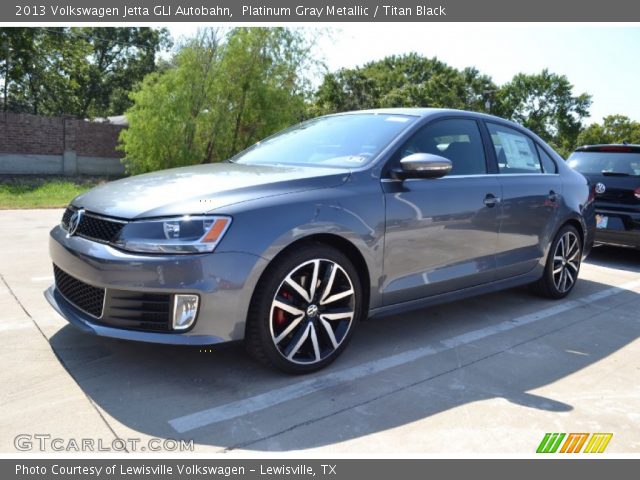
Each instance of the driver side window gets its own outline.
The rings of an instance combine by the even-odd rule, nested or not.
[[[402,145],[394,157],[393,162],[397,166],[402,158],[415,153],[429,153],[449,159],[453,165],[452,169],[448,176],[455,175],[470,175],[487,173],[487,169],[483,144],[478,125],[475,120],[459,119],[450,119],[435,122],[427,125],[421,129]]]

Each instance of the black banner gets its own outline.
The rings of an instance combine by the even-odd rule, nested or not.
[[[0,3],[0,22],[18,22],[23,24],[35,22],[57,22],[64,24],[79,22],[207,22],[226,23],[249,22],[301,22],[305,23],[330,22],[577,22],[626,22],[640,20],[640,2],[631,2],[627,0],[609,0],[605,2],[593,0],[583,0],[579,2],[550,0],[523,1],[505,0],[392,0],[330,0],[324,1],[308,0],[117,0],[106,2],[95,0],[15,0]]]
[[[299,459],[265,460],[246,460],[238,459],[228,460],[192,459],[156,460],[151,458],[131,460],[114,459],[88,460],[10,460],[0,459],[0,477],[5,480],[24,479],[115,480],[131,478],[147,478],[155,480],[173,480],[189,478],[212,478],[216,477],[239,478],[250,480],[267,478],[282,479],[353,480],[361,478],[368,480],[386,480],[398,478],[404,480],[422,480],[430,478],[475,478],[487,475],[503,478],[533,479],[538,480],[549,478],[632,478],[638,466],[637,460],[574,459],[570,460],[473,460],[451,459],[446,460],[426,459],[398,460],[358,459],[310,460]]]

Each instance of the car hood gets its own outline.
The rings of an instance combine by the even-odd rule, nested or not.
[[[282,194],[336,186],[346,181],[350,172],[346,169],[269,165],[254,165],[227,163],[218,163],[171,169],[130,177],[104,184],[76,197],[71,203],[76,207],[104,215],[128,219],[189,214],[202,214],[236,203]]]

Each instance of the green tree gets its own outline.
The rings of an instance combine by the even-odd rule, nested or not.
[[[220,31],[210,29],[202,31],[196,38],[181,48],[173,60],[173,67],[147,77],[139,89],[132,94],[133,105],[126,114],[130,127],[121,133],[121,144],[125,154],[125,163],[129,172],[137,173],[176,166],[224,160],[258,140],[303,118],[305,111],[305,100],[309,87],[304,74],[311,60],[309,41],[298,31],[282,28],[235,28],[224,37]]]
[[[4,108],[11,111],[50,115],[68,114],[80,117],[92,117],[122,114],[130,104],[128,96],[134,85],[156,68],[156,56],[159,51],[170,46],[167,29],[158,30],[142,27],[99,28],[95,27],[76,28],[49,27],[45,28],[0,28],[0,76],[3,80]]]
[[[587,145],[606,144],[627,142],[629,143],[640,144],[640,122],[632,121],[629,117],[622,115],[611,115],[604,118],[602,124],[594,123],[585,128],[579,135],[577,141],[577,145]]]
[[[77,77],[77,94],[82,100],[79,116],[97,116],[120,115],[131,105],[129,94],[137,83],[156,69],[156,53],[171,46],[167,29],[153,29],[145,27],[120,27],[114,28],[86,27],[72,30],[70,34],[78,40],[83,38],[88,44],[88,62]]]
[[[216,31],[212,30],[205,35],[201,35],[179,51],[172,63],[176,66],[167,69],[161,73],[154,73],[147,76],[139,88],[131,94],[132,107],[125,113],[130,126],[121,132],[121,142],[126,155],[125,161],[129,171],[137,173],[187,164],[198,163],[204,156],[204,143],[198,140],[208,130],[209,116],[210,112],[207,108],[214,94],[212,87],[215,80],[220,59],[220,40]]]
[[[69,44],[63,41],[61,35],[65,30],[61,28],[40,29],[28,28],[0,28],[0,69],[3,81],[3,106],[5,111],[40,113],[47,110],[53,103],[67,105],[70,101],[70,96],[59,88],[69,80],[69,73],[78,63],[84,54],[77,44]]]
[[[0,77],[2,81],[2,111],[8,111],[13,109],[9,95],[12,93],[10,88],[15,81],[22,76],[22,72],[25,66],[31,62],[31,52],[28,47],[32,42],[31,34],[35,30],[24,28],[0,28]]]
[[[467,109],[478,111],[484,111],[487,93],[493,91],[497,88],[490,78],[474,68],[467,68],[460,71],[435,58],[427,58],[415,53],[405,55],[391,56],[359,67],[326,74],[316,94],[314,113],[327,113],[368,108],[399,107],[441,107]]]
[[[591,97],[585,93],[575,96],[573,92],[573,86],[565,76],[552,73],[545,69],[539,74],[530,75],[521,73],[514,76],[512,80],[500,88],[495,95],[496,102],[492,112],[498,115],[512,120],[525,126],[533,131],[557,149],[559,153],[566,155],[575,147],[578,136],[583,126],[581,121],[589,115],[589,108],[591,104]]]

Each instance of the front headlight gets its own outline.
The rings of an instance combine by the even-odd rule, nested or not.
[[[231,218],[224,216],[184,216],[180,217],[134,221],[125,225],[114,244],[121,249],[133,252],[152,253],[197,253],[212,252],[223,237],[231,223]]]

